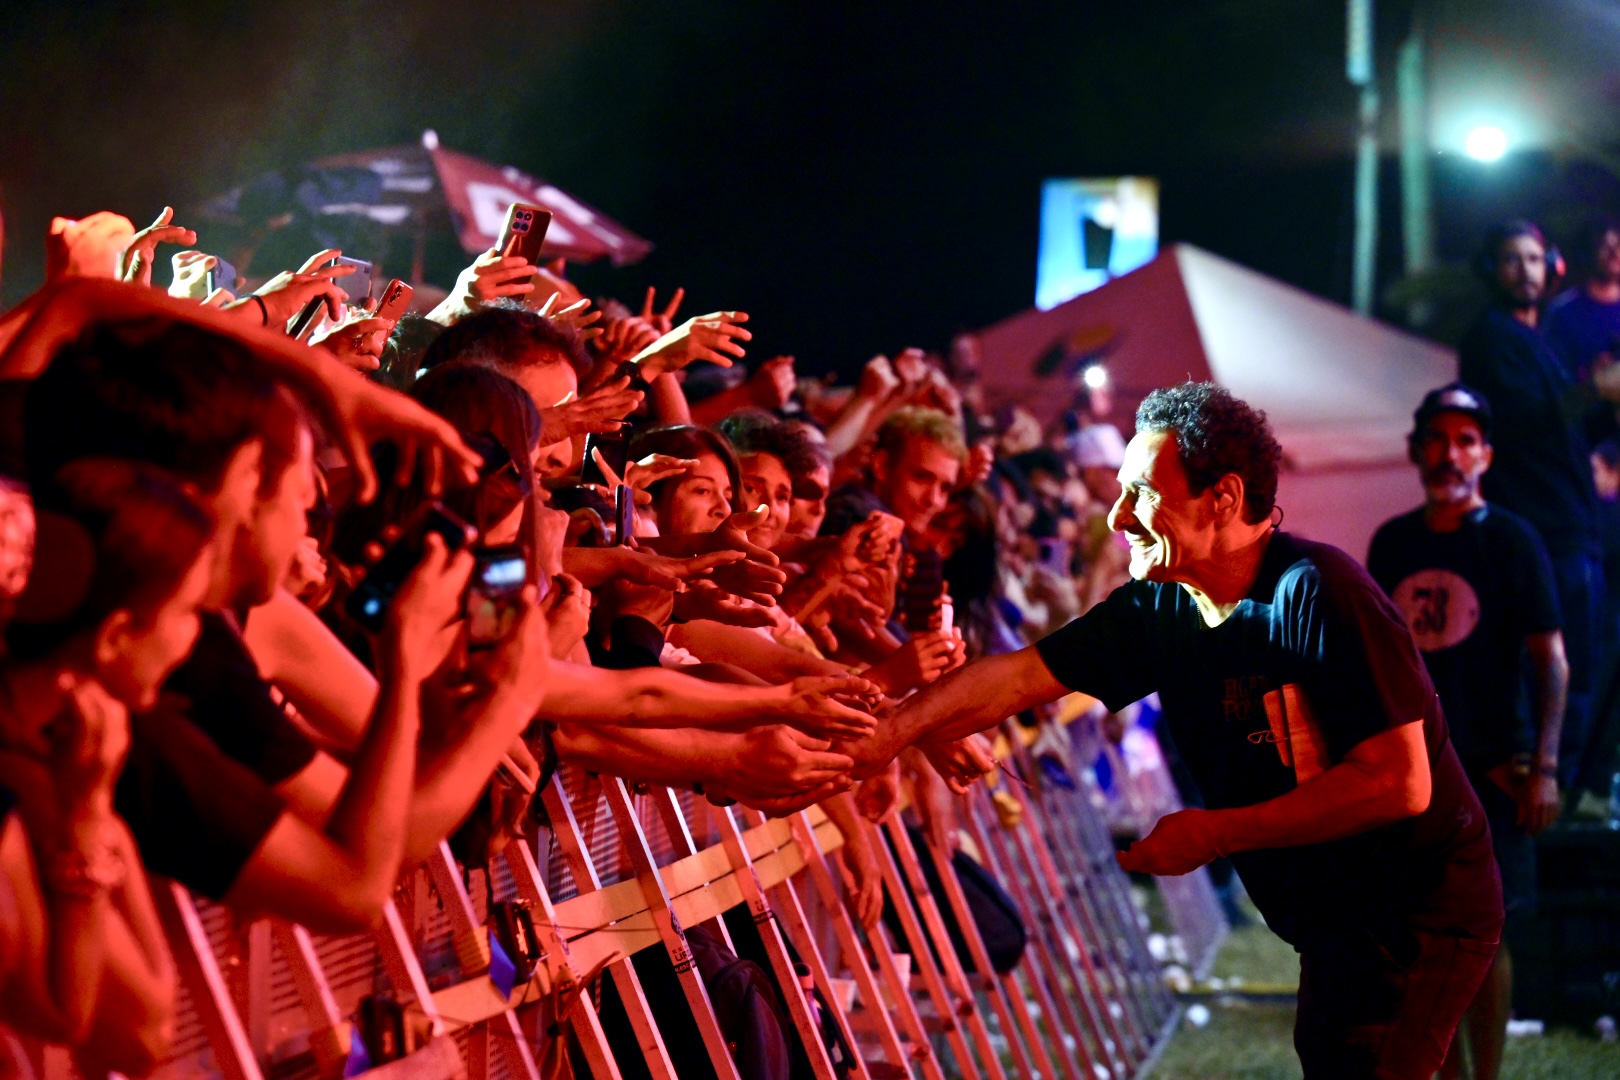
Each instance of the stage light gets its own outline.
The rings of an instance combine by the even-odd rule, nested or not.
[[[1465,150],[1470,157],[1482,162],[1493,162],[1503,157],[1508,147],[1508,139],[1506,134],[1501,128],[1490,125],[1483,125],[1473,128],[1466,137]]]
[[[1082,377],[1085,386],[1091,389],[1100,389],[1106,386],[1108,382],[1108,374],[1106,368],[1100,364],[1094,364],[1084,369]]]

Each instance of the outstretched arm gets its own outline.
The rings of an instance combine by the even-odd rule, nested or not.
[[[998,725],[1004,718],[1064,696],[1068,689],[1053,676],[1034,646],[1016,652],[986,657],[958,669],[905,700],[880,726],[872,737],[841,747],[857,759],[857,778],[864,778],[882,770],[906,747],[920,742],[939,743],[954,741]]]

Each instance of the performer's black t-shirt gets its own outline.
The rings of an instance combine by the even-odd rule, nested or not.
[[[1479,775],[1534,747],[1536,737],[1524,691],[1523,664],[1525,637],[1560,629],[1556,589],[1548,557],[1536,533],[1524,519],[1492,504],[1469,515],[1455,532],[1437,533],[1425,525],[1422,508],[1388,521],[1374,534],[1367,569],[1403,613],[1443,704],[1455,749],[1467,770]]]
[[[1483,810],[1455,755],[1436,694],[1402,617],[1358,563],[1337,549],[1277,532],[1270,537],[1254,587],[1228,619],[1216,628],[1206,625],[1191,596],[1179,585],[1134,581],[1036,646],[1054,677],[1066,686],[1099,698],[1113,711],[1156,691],[1163,705],[1163,719],[1211,809],[1247,806],[1289,793],[1297,782],[1272,739],[1262,695],[1291,683],[1299,687],[1318,719],[1329,765],[1341,761],[1357,743],[1391,728],[1421,719],[1431,766],[1432,796],[1428,810],[1415,817],[1333,842],[1237,853],[1232,860],[1270,928],[1299,948],[1364,929],[1406,923],[1438,932],[1495,939],[1502,917],[1501,890]]]

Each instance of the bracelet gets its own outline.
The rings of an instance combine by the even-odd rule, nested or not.
[[[249,298],[257,302],[261,310],[261,314],[263,321],[263,325],[267,327],[269,323],[268,309],[261,296],[256,293],[250,293]]]
[[[123,884],[127,876],[127,867],[120,851],[109,843],[97,843],[87,851],[72,849],[56,852],[46,861],[44,879],[49,891],[60,896],[74,899],[91,900]]]

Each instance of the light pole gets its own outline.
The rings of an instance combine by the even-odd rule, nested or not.
[[[1378,230],[1378,132],[1379,102],[1374,67],[1373,0],[1347,0],[1347,36],[1346,73],[1350,84],[1360,87],[1360,93],[1354,205],[1355,212],[1352,279],[1352,306],[1360,315],[1371,315],[1373,307]]]

